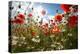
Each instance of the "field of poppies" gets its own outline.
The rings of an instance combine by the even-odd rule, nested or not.
[[[41,51],[47,51],[62,50],[73,49],[77,49],[78,47],[78,7],[77,5],[65,4],[59,4],[60,9],[63,10],[63,13],[59,13],[59,10],[56,10],[52,9],[57,13],[51,17],[49,15],[50,15],[48,12],[48,15],[46,10],[47,9],[44,9],[40,7],[38,12],[36,9],[36,8],[33,7],[35,3],[28,2],[26,2],[30,4],[28,5],[24,5],[28,8],[24,10],[24,13],[16,10],[17,14],[15,13],[15,16],[12,16],[12,18],[9,18],[10,32],[9,31],[10,35],[9,36],[10,40],[9,38],[10,52],[18,53],[16,52],[26,52]],[[19,2],[19,5],[17,7],[9,6],[9,11],[11,11],[15,8],[22,9],[20,8],[24,8],[21,2]],[[48,17],[49,19],[45,21],[43,18],[45,18],[44,16],[46,15],[50,17]],[[14,2],[14,4],[18,3],[18,1],[16,2]],[[13,14],[13,12],[10,13]],[[46,4],[45,2],[44,4]],[[13,5],[13,2],[12,3]]]

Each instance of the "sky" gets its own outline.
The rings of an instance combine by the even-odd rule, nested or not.
[[[60,4],[50,3],[35,3],[35,6],[41,6],[45,9],[47,10],[48,14],[52,15],[52,16],[56,15],[56,11],[57,9],[59,13],[63,13],[63,11],[60,7]]]
[[[46,9],[48,14],[51,16],[55,16],[56,15],[56,11],[57,9],[59,13],[63,13],[63,10],[60,8],[60,4],[52,3],[41,3],[35,2],[34,1],[33,6],[36,8],[40,6],[42,6],[42,8]],[[16,15],[17,11],[18,10],[20,12],[24,12],[30,2],[23,2],[21,3],[22,7],[22,9],[18,9],[18,5],[19,5],[20,2],[14,2],[13,1],[12,6],[16,7],[12,10],[12,18]],[[29,11],[29,10],[28,9],[28,11]]]

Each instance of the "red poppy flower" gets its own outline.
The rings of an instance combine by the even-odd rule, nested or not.
[[[71,5],[63,4],[61,4],[61,10],[62,8],[65,12],[69,12],[70,10]]]
[[[30,12],[30,14],[28,14],[28,17],[32,17],[33,16]]]
[[[24,20],[22,20],[16,19],[15,22],[17,24],[23,24],[24,22]]]
[[[55,20],[59,21],[59,23],[62,19],[62,15],[59,14],[55,16]]]
[[[71,16],[69,20],[68,19],[68,24],[69,28],[72,28],[76,26],[78,20],[78,16]]]
[[[25,15],[21,14],[18,14],[17,17],[19,17],[21,19],[25,19]]]
[[[18,14],[14,20],[11,20],[12,23],[21,24],[23,24],[25,20],[25,15],[21,14]]]
[[[20,19],[13,19],[15,20],[11,20],[11,23],[15,24],[13,23],[19,24],[23,24],[24,22],[24,20]]]
[[[51,33],[56,33],[61,32],[61,31],[58,26],[54,26],[51,30]]]
[[[59,32],[60,32],[60,30],[58,26],[54,26],[53,32],[56,32],[54,31]]]
[[[32,32],[31,35],[34,36],[37,34],[34,32]]]

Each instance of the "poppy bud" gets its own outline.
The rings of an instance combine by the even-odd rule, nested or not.
[[[65,11],[65,12],[69,12],[70,10],[71,5],[63,4],[61,4],[61,9]]]

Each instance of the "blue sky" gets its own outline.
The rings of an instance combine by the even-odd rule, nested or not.
[[[63,10],[60,8],[60,4],[56,4],[56,3],[38,3],[38,2],[34,2],[34,5],[32,6],[39,7],[39,6],[42,6],[42,8],[46,9],[48,13],[50,16],[55,16],[56,15],[56,10],[58,10],[59,13],[63,13]],[[19,2],[13,2],[13,5],[15,7],[14,10],[12,11],[12,17],[11,18],[13,18],[16,15],[17,12],[19,11],[19,12],[24,12],[28,4],[31,2],[22,2],[22,6],[24,7],[21,9],[16,10],[16,9],[19,4]],[[14,14],[16,14],[14,15]],[[24,6],[25,6],[25,7]],[[25,8],[25,9],[24,8]],[[28,10],[29,11],[29,10]],[[16,12],[16,13],[15,12]]]
[[[56,11],[57,9],[59,13],[63,13],[63,11],[60,7],[60,4],[48,3],[35,3],[36,6],[40,6],[40,5],[45,9],[47,10],[49,14],[54,16],[55,14],[56,16]]]

